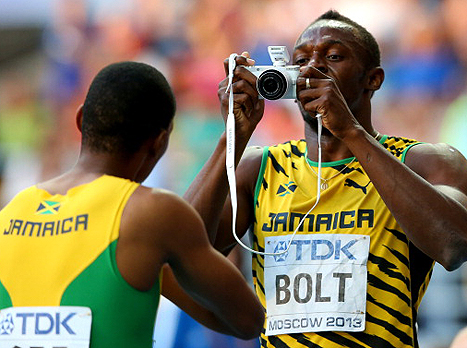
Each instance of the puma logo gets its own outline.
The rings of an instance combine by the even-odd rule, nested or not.
[[[344,185],[345,186],[352,187],[357,189],[361,189],[364,194],[367,194],[367,186],[372,182],[370,181],[364,186],[362,186],[360,185],[354,181],[350,179],[346,179]]]

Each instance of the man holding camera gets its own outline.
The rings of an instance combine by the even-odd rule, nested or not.
[[[457,150],[445,144],[427,144],[405,138],[382,135],[373,128],[371,120],[371,97],[382,85],[384,78],[378,45],[372,35],[356,23],[334,11],[328,11],[306,28],[295,43],[292,64],[300,66],[296,81],[296,100],[304,120],[305,139],[263,148],[245,148],[264,111],[264,103],[258,96],[253,64],[247,53],[237,57],[231,85],[235,123],[236,194],[230,196],[225,165],[226,135],[222,135],[214,152],[185,195],[200,213],[216,248],[227,254],[235,244],[232,228],[231,196],[238,204],[235,233],[241,238],[251,228],[254,253],[252,263],[254,286],[267,314],[264,328],[260,338],[262,347],[417,347],[416,323],[418,306],[426,289],[435,260],[451,271],[459,266],[467,259],[467,161]],[[224,117],[229,113],[228,78],[219,84],[219,96]],[[318,116],[323,126],[321,138]]]

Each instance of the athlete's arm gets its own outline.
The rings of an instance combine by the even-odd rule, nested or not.
[[[236,128],[235,152],[237,166],[236,171],[238,204],[237,227],[237,234],[240,238],[245,234],[252,221],[254,187],[261,162],[262,149],[254,148],[244,151],[251,136],[262,116],[264,111],[264,101],[258,99],[258,94],[255,87],[256,77],[240,65],[251,65],[245,56],[236,57],[238,66],[235,70],[233,87],[234,97],[234,113]],[[226,135],[223,133],[212,155],[190,186],[184,196],[195,208],[200,214],[206,226],[211,242],[215,243],[217,249],[227,253],[234,242],[231,230],[231,209],[225,162],[226,146]],[[218,95],[221,103],[221,108],[224,119],[227,119],[229,94],[225,92],[229,79],[224,79],[219,85]],[[224,61],[224,65],[227,73],[228,61]]]
[[[162,295],[175,304],[182,310],[198,322],[212,330],[225,334],[232,335],[232,330],[216,317],[214,313],[208,310],[195,301],[183,289],[178,283],[172,271],[168,265],[165,265],[163,269],[162,289],[161,290]]]
[[[140,187],[129,201],[129,209],[125,214],[125,235],[117,247],[117,262],[120,272],[130,284],[142,290],[150,288],[165,263],[169,265],[182,289],[198,303],[212,313],[210,326],[222,332],[245,339],[253,338],[258,336],[264,320],[264,312],[256,296],[239,271],[234,265],[210,245],[202,220],[196,212],[186,201],[172,193],[160,190],[153,192],[146,188]],[[213,327],[213,320],[220,322]],[[128,233],[130,226],[134,232]]]
[[[467,162],[463,155],[456,149],[446,144],[421,144],[410,148],[407,154],[405,164],[430,184],[426,193],[421,188],[419,200],[426,200],[431,210],[424,213],[430,215],[432,210],[435,214],[425,236],[421,233],[420,238],[426,250],[433,248],[435,252],[441,254],[440,260],[447,260],[442,263],[447,269],[454,269],[460,266],[467,258]],[[419,230],[423,232],[424,228]]]
[[[231,334],[243,338],[252,338],[258,336],[264,320],[264,312],[256,296],[239,271],[233,264],[213,248],[210,244],[202,221],[193,208],[186,204],[180,207],[183,215],[176,214],[178,220],[173,227],[173,238],[166,238],[164,244],[168,250],[167,261],[173,271],[178,282],[184,290],[203,306],[210,310],[230,328]]]
[[[350,110],[335,81],[313,67],[307,66],[302,76],[309,76],[312,88],[304,89],[304,79],[297,84],[297,92],[304,109],[313,115],[317,113],[322,115],[323,125],[345,144],[359,161],[383,200],[410,240],[423,252],[449,270],[457,269],[467,258],[467,161],[455,149],[440,145],[418,145],[409,150],[406,156],[406,164],[402,163],[376,141],[358,122]],[[383,72],[381,68],[374,68],[367,73],[365,92],[367,97],[381,85],[375,81],[382,81]]]
[[[163,272],[161,294],[175,304],[182,310],[194,319],[209,328],[218,332],[229,334],[229,329],[225,327],[225,325],[217,319],[213,312],[210,311],[200,305],[187,294],[178,283],[171,269],[167,264],[163,268]]]
[[[200,212],[205,224],[211,228],[211,241],[216,249],[227,255],[236,243],[235,239],[232,233],[232,209],[225,167],[225,154],[220,149],[225,148],[222,138],[217,148],[187,192],[185,198],[191,199],[190,203]],[[262,148],[258,147],[249,147],[245,151],[236,169],[237,193],[237,210],[236,233],[239,238],[243,237],[252,223],[254,215],[254,193],[257,179],[261,164]],[[218,156],[224,158],[219,161]]]
[[[358,130],[346,138],[346,143],[354,154],[359,160],[387,206],[411,241],[426,254],[441,264],[448,270],[453,270],[459,267],[467,258],[467,161],[458,151],[446,145],[419,144],[413,147],[407,152],[405,165],[380,146],[375,140],[363,130]]]

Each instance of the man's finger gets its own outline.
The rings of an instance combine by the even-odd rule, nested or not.
[[[301,67],[300,70],[300,75],[298,76],[305,77],[315,78],[322,79],[331,79],[331,77],[325,74],[321,71],[313,66],[307,65],[308,66]]]
[[[241,55],[237,55],[236,60],[235,58],[236,64],[236,66],[242,65],[247,66],[251,66],[255,64],[254,60],[250,58],[250,56],[248,52],[244,51]],[[224,68],[226,76],[228,76],[229,70],[229,58],[224,59]]]

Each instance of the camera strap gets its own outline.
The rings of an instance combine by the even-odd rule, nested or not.
[[[233,80],[237,54],[234,53],[229,56],[228,84],[225,93],[229,93],[228,113],[226,123],[226,169],[230,193],[232,212],[232,233],[237,243],[245,249],[253,253],[263,255],[277,256],[288,252],[297,232],[303,223],[305,219],[317,205],[320,199],[321,189],[320,183],[322,158],[321,142],[322,124],[321,114],[316,115],[318,126],[317,132],[318,138],[318,164],[317,187],[317,196],[315,204],[309,210],[301,219],[297,227],[292,234],[285,250],[271,253],[257,251],[244,244],[237,235],[236,232],[237,205],[238,206],[235,170],[235,126],[234,103]]]

